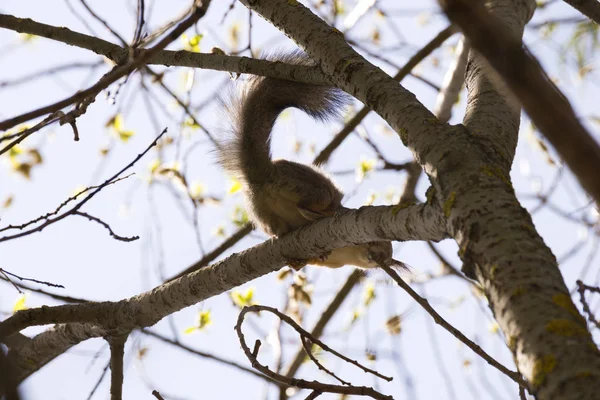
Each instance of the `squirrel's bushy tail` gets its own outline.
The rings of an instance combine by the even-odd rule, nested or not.
[[[270,136],[276,119],[283,110],[289,107],[299,108],[314,118],[322,121],[337,115],[343,106],[348,103],[349,97],[338,88],[308,84],[284,80],[253,76],[244,83],[240,91],[224,103],[231,122],[232,136],[220,144],[218,151],[219,163],[239,181],[259,184],[268,180],[273,168],[270,150]],[[307,66],[314,65],[313,61],[300,51],[268,57],[269,60]]]

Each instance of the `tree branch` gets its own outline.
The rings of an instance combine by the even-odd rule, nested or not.
[[[563,0],[568,4],[579,11],[584,15],[593,20],[596,24],[600,24],[600,2],[596,0]]]
[[[565,97],[549,78],[533,55],[525,48],[520,39],[513,34],[495,17],[488,12],[482,3],[463,0],[439,0],[451,21],[459,26],[472,45],[491,65],[500,75],[514,94],[519,100],[532,120],[554,147],[578,179],[584,189],[600,206],[600,181],[595,173],[600,167],[600,146],[579,121]]]
[[[325,218],[281,237],[263,243],[241,253],[233,255],[218,263],[158,287],[151,291],[117,302],[104,302],[36,308],[19,311],[0,323],[0,340],[27,327],[55,323],[90,323],[106,328],[114,334],[152,325],[169,314],[208,298],[282,267],[290,260],[314,257],[336,248],[379,240],[429,240],[438,241],[446,237],[441,211],[426,205],[416,205],[399,210],[389,206],[369,207],[341,212],[331,218]]]
[[[297,74],[298,81],[313,84],[325,84],[327,81],[318,67],[290,65],[284,63],[250,58],[217,54],[197,53],[183,50],[177,51],[164,50],[156,51],[152,49],[136,49],[137,58],[145,56],[145,64],[187,67],[209,69],[233,73],[249,73],[257,75],[266,75],[279,79],[287,79]],[[0,13],[0,27],[24,33],[40,36],[91,51],[99,55],[105,56],[119,65],[125,64],[130,56],[130,50],[107,41],[62,27],[57,27],[37,22],[30,19],[23,19]],[[0,122],[0,130],[7,129]],[[300,69],[302,73],[297,73]]]
[[[36,232],[40,232],[48,226],[76,213],[91,199],[104,188],[123,179],[118,177],[140,160],[151,148],[155,146],[159,139],[166,133],[167,129],[165,128],[152,142],[147,148],[135,157],[132,161],[110,178],[100,185],[87,188],[74,196],[70,197],[58,206],[56,210],[41,216],[24,224],[15,226],[11,225],[0,229],[0,232],[12,229],[23,229],[30,225],[43,220],[43,223],[28,230],[13,234],[0,237],[0,242],[18,238],[29,235]],[[70,209],[58,215],[58,213],[65,205],[74,200],[80,195],[88,191],[91,192]]]
[[[434,110],[434,114],[439,118],[441,122],[448,122],[452,115],[452,108],[456,103],[459,97],[460,92],[465,80],[465,72],[468,56],[470,46],[466,42],[464,36],[459,40],[454,53],[454,58],[444,78],[442,88],[438,94]]]
[[[4,342],[7,337],[29,326],[49,324],[60,324],[34,337],[29,344],[21,347],[12,356],[21,370],[19,377],[27,375],[77,343],[90,338],[123,334],[135,329],[151,326],[166,316],[282,267],[291,259],[315,257],[331,249],[379,240],[428,240],[439,241],[446,237],[442,213],[429,205],[416,205],[397,210],[393,207],[364,207],[358,210],[345,211],[330,218],[326,218],[276,239],[269,240],[254,247],[158,287],[148,292],[116,302],[92,302],[80,304],[37,308],[19,311],[0,323],[0,342]]]
[[[246,372],[254,376],[259,378],[264,379],[271,383],[265,376],[253,370],[243,366],[235,362],[227,360],[209,353],[208,353],[194,349],[179,342],[168,338],[161,335],[153,331],[147,329],[143,329],[140,331],[144,334],[171,345],[187,352],[194,355],[199,356],[206,359],[212,360],[217,362],[234,368],[240,371]]]
[[[351,292],[354,287],[359,283],[361,278],[363,275],[362,271],[355,269],[348,277],[346,281],[338,291],[327,307],[323,311],[320,317],[310,333],[312,337],[320,338],[323,333],[324,329],[331,319],[339,309],[341,305]],[[297,351],[292,361],[284,374],[287,377],[293,377],[302,365],[305,353],[302,345]]]
[[[113,336],[106,338],[110,346],[110,358],[111,380],[111,385],[110,390],[111,400],[122,400],[123,384],[123,380],[124,376],[123,372],[124,350],[124,346],[128,336],[128,334],[123,334],[125,335]]]
[[[315,381],[310,382],[302,379],[296,379],[287,377],[272,371],[268,367],[261,364],[258,360],[258,352],[261,344],[260,340],[256,340],[253,350],[248,347],[241,329],[245,314],[249,312],[266,311],[273,313],[290,325],[304,338],[311,335],[304,330],[289,317],[275,309],[271,307],[254,305],[243,308],[239,315],[235,328],[243,350],[250,361],[253,367],[275,381],[288,385],[320,392],[325,392],[343,394],[368,396],[375,399],[392,400],[392,396],[387,396],[380,393],[369,387],[345,386],[326,384]],[[322,342],[315,338],[315,342],[324,349],[347,361],[356,365],[358,364],[330,348]],[[360,366],[364,371],[373,373],[380,377],[382,376],[376,372],[364,367]]]
[[[455,33],[455,28],[450,26],[440,32],[421,49],[414,54],[404,66],[396,74],[393,79],[400,82],[422,61],[435,50],[441,46],[443,42]],[[329,158],[331,154],[345,139],[349,134],[353,132],[360,123],[368,114],[371,110],[368,106],[364,106],[344,127],[321,152],[314,161],[314,164],[319,165]]]
[[[196,23],[206,12],[211,0],[204,0],[199,7],[194,6],[195,9],[189,17],[178,25],[157,44],[153,47],[135,57],[128,59],[125,63],[114,68],[100,79],[97,83],[92,86],[56,103],[38,109],[0,122],[0,130],[6,130],[16,125],[44,115],[58,111],[72,104],[81,102],[88,98],[93,98],[104,89],[122,77],[129,74],[148,61],[152,56],[156,54],[177,38],[190,27]],[[5,15],[0,15],[0,23],[8,21],[18,26],[20,20],[14,17]],[[23,20],[27,22],[34,23],[30,20]]]
[[[401,278],[392,268],[382,265],[381,268],[405,291],[434,319],[435,323],[441,326],[452,335],[463,343],[492,366],[521,386],[527,387],[527,383],[518,372],[510,370],[496,360],[488,354],[479,346],[468,338],[439,315],[426,299],[420,296],[405,282]]]
[[[0,374],[0,397],[4,398],[7,400],[19,400],[19,395],[17,387],[17,381],[14,375],[14,367],[11,362],[8,358],[4,353],[3,349],[0,348],[0,371],[2,371],[2,374]]]
[[[504,155],[490,147],[486,139],[460,125],[450,126],[441,123],[408,91],[349,47],[344,38],[300,3],[290,4],[282,0],[239,0],[284,32],[317,61],[336,86],[355,96],[385,119],[415,156],[415,160],[423,167],[433,185],[428,197],[443,210],[448,230],[459,246],[464,270],[472,270],[470,276],[476,278],[483,287],[500,326],[506,335],[520,371],[542,399],[553,399],[568,389],[591,398],[599,389],[597,376],[583,377],[584,371],[597,370],[600,365],[600,354],[588,351],[593,341],[578,312],[572,313],[573,305],[553,255],[535,229],[528,214],[518,202],[506,171],[512,160],[511,154]],[[504,8],[525,17],[534,0],[514,1],[501,1]],[[568,342],[556,332],[555,319],[572,326],[579,340]],[[558,366],[549,372],[543,367],[549,363]],[[556,298],[564,307],[554,304]],[[521,295],[532,291],[537,295]]]

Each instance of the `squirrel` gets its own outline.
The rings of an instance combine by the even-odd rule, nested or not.
[[[231,120],[231,137],[220,143],[217,150],[219,162],[227,172],[240,182],[246,200],[250,220],[269,235],[277,237],[317,220],[347,209],[342,204],[343,193],[322,170],[316,167],[281,159],[273,160],[270,152],[271,133],[278,115],[288,107],[298,108],[317,120],[325,121],[340,114],[340,110],[349,102],[349,96],[337,88],[257,76],[252,76],[246,81],[238,94],[230,97],[223,105]],[[290,267],[300,269],[306,264],[335,268],[350,265],[362,268],[375,268],[381,263],[392,264],[392,247],[389,241],[378,241],[335,249],[315,259],[301,260],[289,260]],[[302,52],[295,52],[277,55],[269,59],[295,65],[312,66],[316,64]]]

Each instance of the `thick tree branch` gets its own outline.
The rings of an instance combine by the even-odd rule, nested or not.
[[[302,82],[314,84],[323,84],[327,82],[319,68],[306,66],[289,65],[282,63],[244,57],[216,54],[198,53],[182,50],[178,51],[162,50],[146,54],[155,48],[150,49],[136,49],[135,53],[140,57],[144,56],[147,64],[198,68],[237,73],[250,73],[258,75],[268,75],[274,78],[288,79],[292,76]],[[11,15],[0,14],[0,27],[24,33],[40,36],[91,51],[99,55],[105,56],[119,65],[126,63],[131,54],[129,49],[103,40],[62,27],[58,27],[37,22],[30,19],[17,18]],[[0,124],[0,129],[4,129],[4,125]]]
[[[491,65],[501,76],[512,92],[517,97],[532,120],[557,151],[578,179],[581,185],[594,200],[600,205],[600,180],[595,172],[600,168],[600,147],[579,121],[570,105],[564,96],[548,77],[538,62],[524,46],[519,38],[513,34],[495,17],[490,14],[481,3],[464,0],[440,0],[441,4],[451,21],[459,26],[472,45]]]
[[[389,206],[369,207],[342,212],[331,218],[325,218],[275,240],[270,240],[211,266],[158,287],[151,291],[117,302],[105,302],[37,308],[19,311],[0,323],[0,340],[29,326],[62,323],[91,323],[114,331],[114,334],[152,325],[169,314],[208,298],[282,267],[291,259],[309,258],[346,245],[381,240],[429,240],[438,241],[446,237],[442,216],[435,208],[425,205],[416,205],[399,210]]]
[[[19,395],[17,387],[17,380],[14,373],[14,367],[8,357],[4,354],[4,350],[0,348],[0,371],[2,372],[0,375],[0,395],[7,400],[19,400]]]
[[[117,302],[93,302],[81,304],[39,308],[20,311],[0,323],[0,338],[4,338],[28,326],[48,324],[64,323],[34,337],[29,344],[20,347],[10,356],[16,359],[19,367],[28,371],[32,371],[81,341],[94,337],[103,337],[125,333],[134,329],[150,326],[171,313],[211,297],[282,267],[287,264],[288,260],[317,256],[334,248],[377,240],[429,240],[438,241],[445,238],[443,216],[436,208],[426,205],[417,205],[398,210],[393,207],[366,207],[341,213],[331,218],[324,219],[277,239],[267,241],[243,252],[231,256],[217,263],[160,286],[148,292]],[[19,374],[26,377],[31,372]]]
[[[409,60],[396,74],[393,79],[400,82],[422,61],[435,50],[441,46],[455,31],[454,27],[450,26],[440,32],[422,48],[413,55]],[[364,106],[344,127],[331,141],[323,150],[315,160],[314,164],[319,165],[329,158],[331,154],[362,121],[368,115],[371,110],[368,106]]]
[[[600,24],[600,2],[597,0],[563,0],[568,4],[579,11],[586,16],[598,24]]]
[[[57,325],[50,329],[39,334],[16,347],[10,347],[9,358],[12,361],[15,368],[15,378],[17,382],[21,382],[29,376],[40,369],[55,358],[68,350],[75,345],[90,338],[105,337],[108,333],[105,329],[99,328],[89,324],[64,324],[62,325]],[[11,339],[16,335],[12,335],[7,339]],[[10,341],[7,345],[11,346]]]
[[[324,72],[330,76],[335,85],[350,93],[370,107],[387,121],[413,153],[428,175],[433,185],[430,196],[444,211],[449,232],[459,245],[464,270],[477,279],[484,289],[496,318],[507,338],[520,371],[529,382],[531,391],[537,392],[541,399],[556,399],[559,393],[571,393],[573,398],[591,398],[600,391],[598,374],[585,371],[600,371],[600,354],[588,351],[594,342],[570,298],[554,257],[534,228],[530,217],[518,203],[506,170],[510,155],[504,156],[490,150],[489,142],[461,126],[452,127],[442,124],[411,94],[349,47],[342,36],[298,2],[256,0],[240,0],[283,31],[319,62]],[[576,341],[566,339],[558,326],[569,326],[577,336]],[[525,0],[509,2],[520,12],[534,1]]]

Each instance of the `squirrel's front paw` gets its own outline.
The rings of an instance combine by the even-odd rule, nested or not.
[[[297,271],[301,270],[302,268],[308,264],[308,260],[304,259],[288,259],[287,262],[289,267]]]
[[[318,256],[317,259],[322,262],[326,261],[329,256],[330,256],[332,252],[330,251],[326,251]]]

